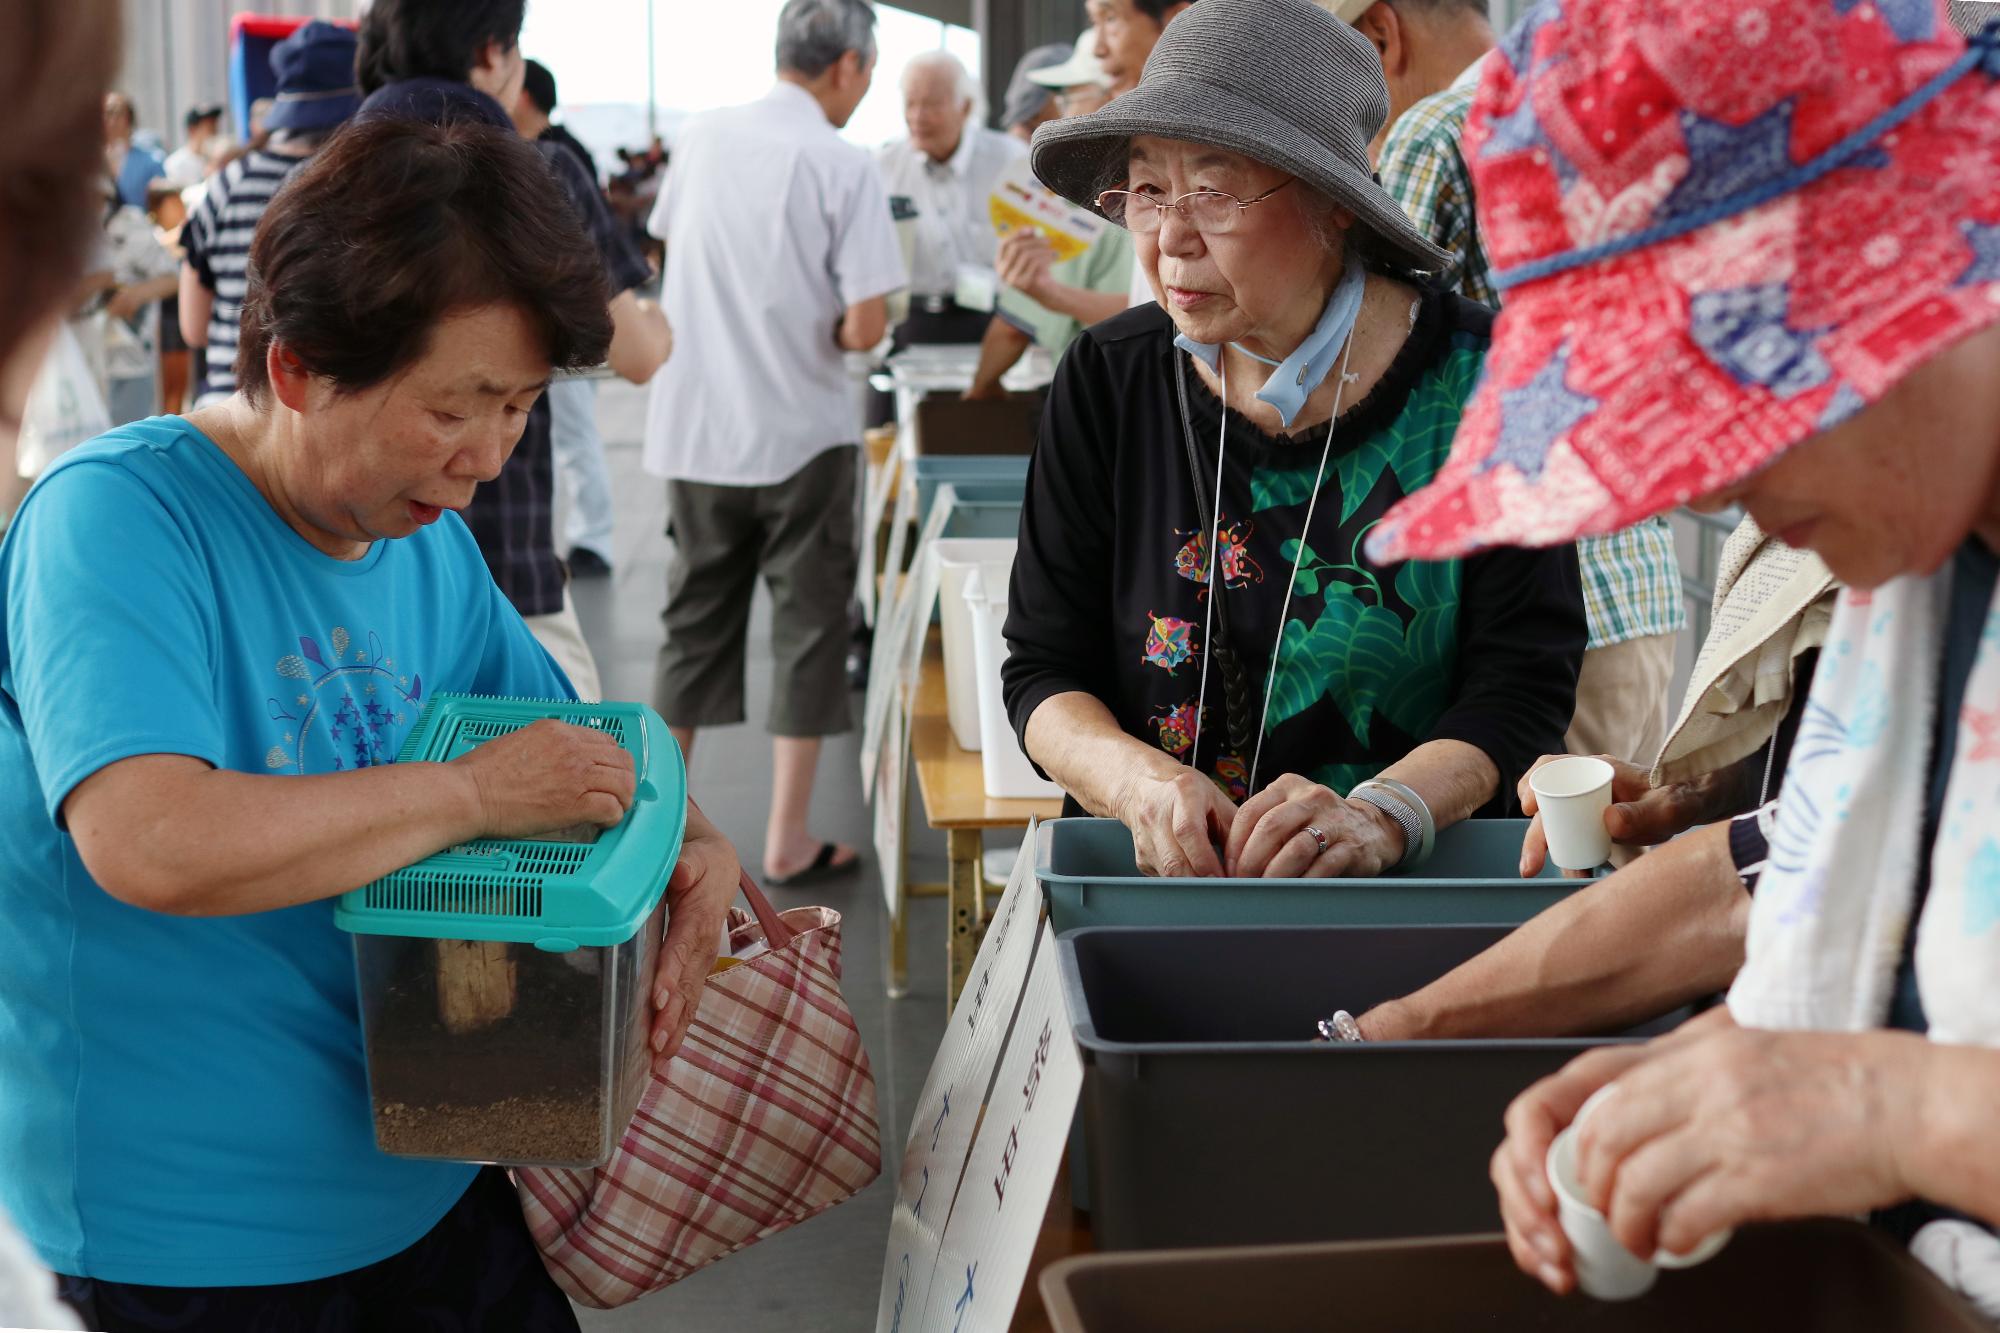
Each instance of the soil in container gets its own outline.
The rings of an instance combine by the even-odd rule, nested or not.
[[[580,971],[567,955],[545,953],[524,945],[507,946],[516,970],[517,994],[511,1013],[473,1031],[451,1031],[441,1017],[434,949],[429,941],[412,941],[402,973],[385,991],[379,1016],[369,1032],[368,1057],[378,1147],[393,1154],[477,1161],[596,1163],[603,1147],[603,1012],[607,992],[601,972],[613,951],[601,950],[589,972]]]

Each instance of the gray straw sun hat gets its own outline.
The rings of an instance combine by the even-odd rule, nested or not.
[[[1037,176],[1059,195],[1096,212],[1096,195],[1124,182],[1129,141],[1142,135],[1202,143],[1238,152],[1295,176],[1357,214],[1356,242],[1364,256],[1398,270],[1432,274],[1448,269],[1451,258],[1417,231],[1397,202],[1375,181],[1366,149],[1387,118],[1388,98],[1378,56],[1366,38],[1307,0],[1200,0],[1169,24],[1145,66],[1138,87],[1093,113],[1046,124],[1033,136],[1032,163]]]

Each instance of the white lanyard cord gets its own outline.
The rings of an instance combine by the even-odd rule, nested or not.
[[[1216,589],[1216,574],[1220,561],[1218,549],[1224,460],[1226,453],[1227,395],[1226,380],[1226,358],[1219,358],[1219,369],[1222,403],[1222,424],[1219,434],[1215,489],[1213,493],[1212,522],[1207,551],[1208,571],[1207,585],[1208,601],[1205,613],[1202,644],[1202,668],[1194,722],[1193,743],[1189,753],[1189,766],[1199,772],[1199,750],[1211,648]]]
[[[1306,550],[1317,502],[1323,482],[1348,377],[1348,368],[1354,340],[1350,332],[1342,357],[1329,427],[1300,535],[1293,565],[1283,599],[1258,729],[1258,739],[1249,775],[1248,792],[1255,794],[1268,720],[1268,711],[1273,692],[1290,604]]]

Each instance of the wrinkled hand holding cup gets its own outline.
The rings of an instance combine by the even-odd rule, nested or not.
[[[1611,803],[1615,772],[1611,765],[1595,757],[1569,756],[1546,764],[1531,773],[1529,783],[1536,796],[1549,855],[1557,866],[1566,870],[1594,870],[1610,859],[1613,844],[1604,817]]]
[[[1547,1177],[1557,1200],[1560,1223],[1571,1246],[1578,1285],[1584,1293],[1604,1301],[1632,1300],[1646,1293],[1654,1285],[1660,1268],[1685,1269],[1706,1261],[1720,1251],[1734,1234],[1727,1228],[1709,1235],[1685,1256],[1660,1249],[1649,1260],[1632,1254],[1614,1235],[1604,1214],[1585,1200],[1580,1182],[1577,1157],[1577,1134],[1587,1115],[1611,1088],[1607,1085],[1587,1100],[1574,1121],[1553,1139],[1546,1160]]]

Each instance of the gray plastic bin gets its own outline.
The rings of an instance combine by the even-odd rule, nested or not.
[[[1106,1250],[1279,1243],[1453,1234],[1497,1230],[1500,1217],[1487,1170],[1507,1105],[1519,1091],[1603,1040],[1550,1039],[1328,1045],[1314,1042],[1315,1021],[1341,1007],[1356,1013],[1417,989],[1506,935],[1495,926],[1311,927],[1087,928],[1058,938],[1058,961],[1072,1025],[1086,1068],[1082,1102],[1088,1196],[1097,1244]],[[1686,1015],[1682,1011],[1641,1031],[1661,1032]]]
[[[971,496],[961,494],[946,522],[942,536],[949,538],[992,538],[1015,539],[1019,533],[1021,500],[1018,495],[1008,496],[999,488],[977,487]]]
[[[1526,821],[1517,819],[1472,820],[1441,830],[1432,859],[1409,873],[1373,879],[1219,879],[1147,877],[1138,872],[1130,830],[1114,819],[1071,818],[1043,822],[1038,833],[1037,870],[1057,933],[1094,926],[1178,925],[1393,925],[1418,923],[1518,925],[1589,882],[1562,878],[1552,865],[1537,879],[1523,880],[1517,870]]]
[[[1086,1256],[1062,1261],[1044,1270],[1039,1283],[1054,1333],[1458,1333],[1468,1330],[1537,1330],[1543,1333],[1793,1333],[1991,1333],[1973,1309],[1887,1237],[1852,1222],[1816,1220],[1743,1229],[1716,1258],[1691,1270],[1663,1273],[1657,1286],[1641,1299],[1609,1305],[1578,1296],[1558,1298],[1517,1270],[1499,1236]]]
[[[1028,457],[1000,455],[917,455],[910,463],[917,488],[916,520],[921,524],[928,514],[937,486],[944,484],[956,485],[962,499],[974,492],[993,487],[1003,495],[1010,492],[1017,503],[1025,493]]]

